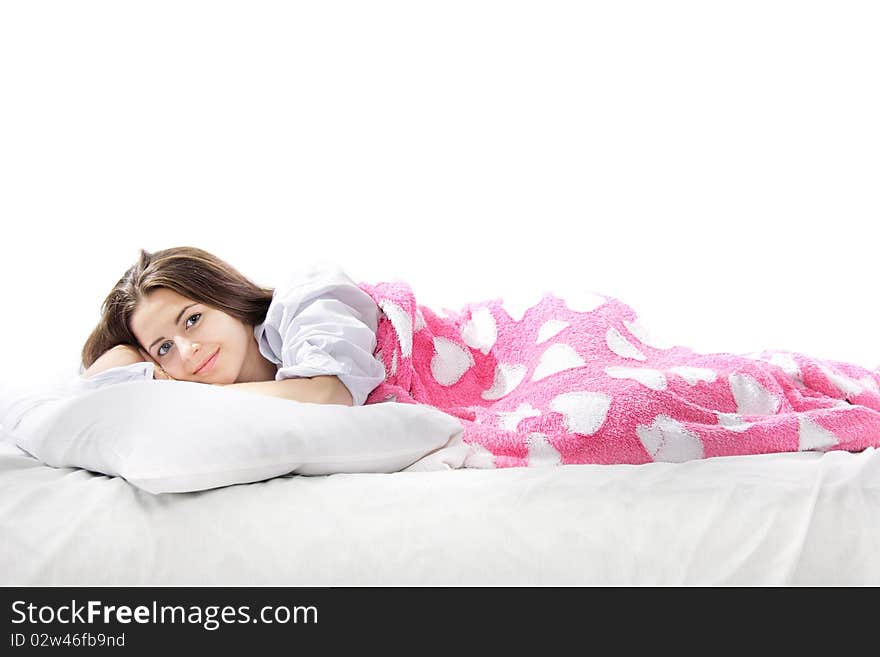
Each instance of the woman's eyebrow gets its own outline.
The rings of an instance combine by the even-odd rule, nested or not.
[[[187,309],[198,304],[196,303],[192,303],[182,308],[175,321],[175,327],[180,321],[182,316]],[[156,340],[150,345],[148,350],[152,350],[153,346],[158,342],[165,339],[164,337],[161,337]]]

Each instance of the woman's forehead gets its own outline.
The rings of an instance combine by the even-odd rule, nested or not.
[[[147,293],[145,299],[154,302],[169,302],[176,303],[182,301],[190,301],[192,300],[169,288],[159,287],[161,288],[156,288]]]
[[[161,330],[162,327],[174,325],[174,319],[183,308],[196,302],[168,288],[157,288],[143,297],[137,305],[131,319],[133,329],[137,332],[144,331]]]

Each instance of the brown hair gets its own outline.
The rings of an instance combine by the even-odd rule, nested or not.
[[[193,300],[216,308],[252,326],[263,322],[272,299],[273,289],[260,287],[224,261],[210,253],[194,247],[174,247],[150,253],[141,248],[138,262],[128,269],[105,299],[101,307],[101,319],[83,346],[81,357],[84,369],[88,368],[105,352],[115,346],[125,344],[137,347],[139,343],[129,326],[130,319],[141,300],[156,288],[166,288]]]

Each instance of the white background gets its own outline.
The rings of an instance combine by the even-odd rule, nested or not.
[[[876,224],[880,216],[880,18],[874,2],[551,2],[191,2],[4,2],[0,7],[0,277],[2,304],[0,372],[4,378],[44,376],[56,366],[76,363],[106,294],[143,247],[150,250],[189,244],[214,252],[263,285],[274,287],[303,262],[337,260],[358,283],[403,278],[429,307],[459,307],[467,302],[578,286],[619,297],[634,307],[659,335],[700,350],[743,352],[777,347],[876,367],[880,362]]]

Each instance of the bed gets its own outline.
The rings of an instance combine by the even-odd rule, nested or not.
[[[744,370],[764,380],[728,402],[730,411],[684,427],[688,430],[647,432],[631,453],[641,459],[658,435],[666,441],[647,464],[558,464],[567,455],[550,449],[548,426],[534,408],[519,412],[545,381],[519,377],[523,384],[488,405],[459,407],[451,402],[437,409],[441,439],[449,410],[486,448],[472,458],[421,470],[385,464],[374,472],[270,472],[230,486],[221,481],[190,492],[149,492],[104,468],[51,467],[0,433],[0,584],[8,586],[323,586],[859,585],[880,585],[880,458],[876,446],[879,391],[872,371],[838,368],[807,358],[701,356],[684,349],[652,348],[629,314],[619,321],[624,305],[572,310],[553,297],[526,314],[539,334],[549,321],[596,322],[594,343],[582,338],[576,344],[610,345],[600,362],[633,363],[632,353],[619,354],[622,335],[646,353],[664,378],[661,388],[653,378],[636,381],[590,363],[558,373],[577,372],[607,388],[610,376],[626,385],[624,400],[661,400],[667,410],[692,391],[734,388]],[[378,352],[391,375],[374,393],[372,406],[342,411],[376,415],[412,390],[436,388],[436,401],[455,385],[436,385],[426,372],[449,373],[430,358],[440,330],[447,338],[466,335],[486,386],[505,354],[485,347],[481,335],[468,329],[476,321],[498,320],[498,336],[517,320],[496,302],[439,317],[402,294],[376,297],[383,310]],[[190,386],[152,403],[157,407],[206,407],[202,397],[235,393],[191,382],[152,382],[150,390],[168,392],[167,386]],[[726,431],[724,445],[775,453],[723,454],[691,451],[693,431],[701,430],[707,450],[717,432]],[[250,432],[254,421],[288,401],[252,396],[248,403],[266,406],[238,409],[236,421]],[[95,408],[73,420],[58,420],[45,434],[63,443],[75,422],[88,429]],[[533,428],[528,444],[502,445],[510,433],[501,427],[511,418]],[[780,415],[764,409],[771,385],[782,401],[802,405],[799,411]],[[717,368],[717,381],[700,379],[706,369],[673,367],[684,363]],[[503,422],[491,427],[489,411],[504,404]],[[541,349],[534,349],[528,372],[541,368]],[[523,357],[525,346],[512,344],[506,360]],[[242,405],[216,400],[216,413]],[[412,364],[419,348],[427,364],[420,370]],[[157,424],[145,434],[151,439],[167,431]],[[124,406],[104,397],[101,407]],[[108,386],[100,394],[111,395],[122,386]],[[670,449],[682,437],[685,451]],[[459,376],[465,384],[476,367]],[[401,327],[419,329],[415,339]],[[750,447],[749,431],[761,439]],[[576,443],[599,440],[599,432]],[[827,393],[800,396],[820,387]]]
[[[840,451],[720,457],[685,462],[637,465],[586,465],[283,477],[199,492],[152,495],[120,479],[78,469],[47,467],[8,442],[0,444],[0,564],[3,585],[34,586],[160,585],[387,586],[458,585],[494,586],[685,585],[879,585],[880,573],[880,453],[871,447],[859,453]]]

